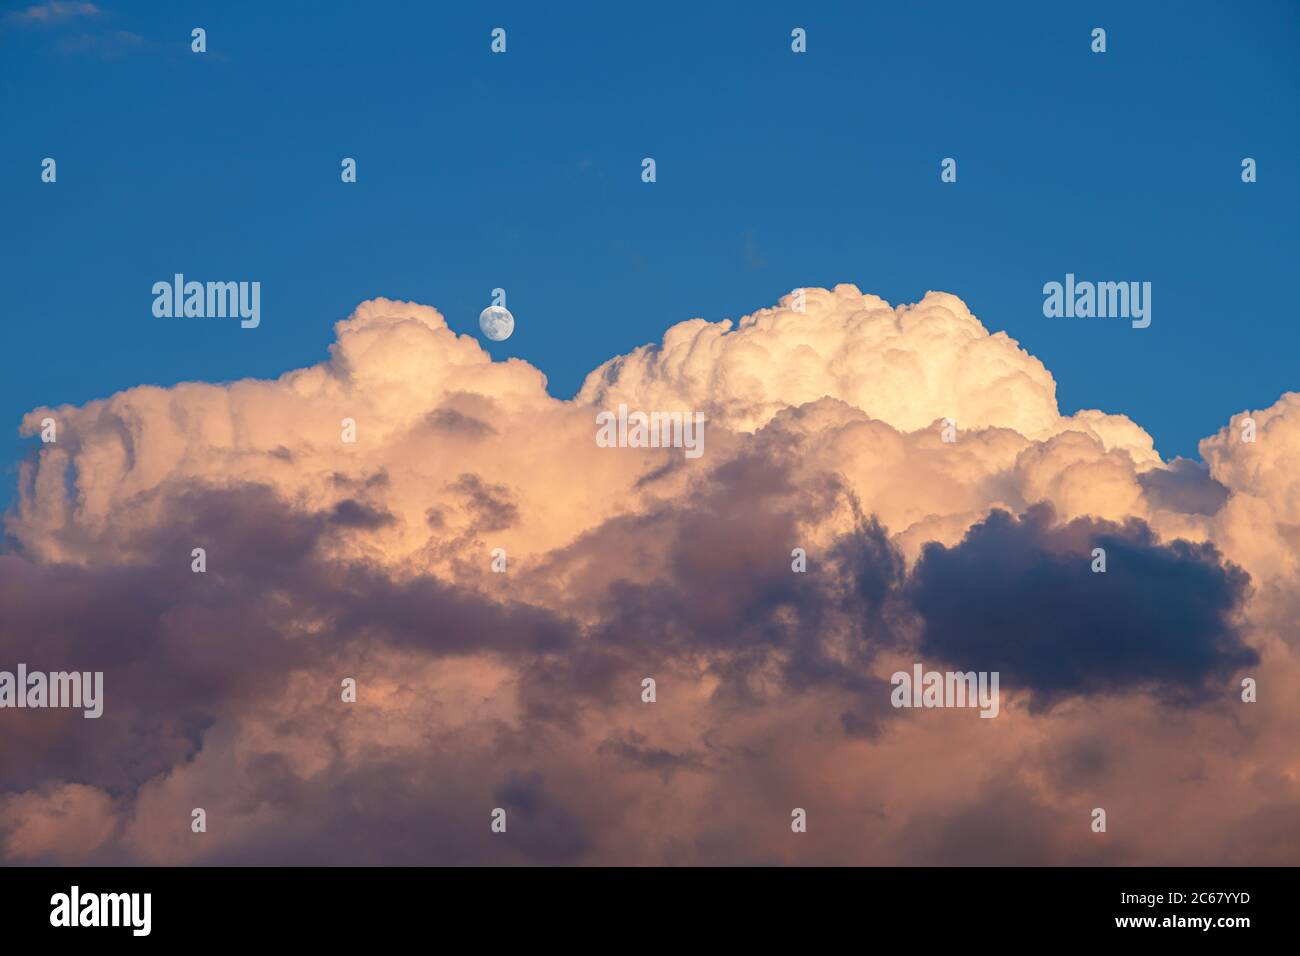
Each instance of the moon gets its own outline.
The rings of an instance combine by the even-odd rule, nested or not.
[[[480,327],[484,335],[489,339],[495,341],[502,341],[509,338],[513,332],[515,324],[513,316],[506,308],[499,306],[490,306],[482,311],[479,318]]]

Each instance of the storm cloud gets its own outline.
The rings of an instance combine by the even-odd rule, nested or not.
[[[1212,544],[1159,543],[1150,528],[1138,519],[1122,526],[1082,518],[1057,528],[1050,505],[1039,505],[1019,519],[999,509],[971,529],[957,546],[927,545],[910,582],[910,601],[923,620],[919,651],[962,669],[1001,671],[1004,689],[1025,688],[1044,706],[1064,696],[1150,687],[1171,700],[1194,701],[1212,695],[1238,669],[1259,663],[1258,654],[1245,644],[1234,622],[1248,588],[1248,576],[1240,569],[1223,563]],[[1104,555],[1105,572],[1093,568]]]

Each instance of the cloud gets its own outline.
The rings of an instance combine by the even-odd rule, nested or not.
[[[1215,515],[1228,499],[1228,489],[1211,477],[1208,466],[1203,463],[1183,458],[1174,458],[1166,468],[1150,470],[1137,477],[1153,508],[1200,515]]]
[[[1200,446],[1204,463],[1161,460],[1148,434],[1126,417],[1093,411],[1061,416],[1049,371],[1003,333],[990,334],[957,297],[940,292],[903,307],[840,285],[727,324],[690,320],[592,372],[574,401],[553,399],[541,371],[518,359],[498,362],[429,306],[375,298],[337,325],[328,361],[271,379],[134,388],[81,406],[33,409],[22,422],[28,436],[54,417],[59,441],[32,448],[0,555],[0,661],[105,672],[104,717],[44,709],[0,712],[0,858],[15,862],[176,863],[802,863],[1249,862],[1263,838],[1271,860],[1300,859],[1295,647],[1300,544],[1300,394],[1253,413],[1259,440],[1242,443],[1240,415]],[[1003,672],[1004,706],[994,721],[968,711],[892,709],[888,675],[915,662]],[[595,413],[623,401],[633,408],[708,414],[706,453],[596,446]],[[1087,841],[1088,811],[1099,803],[1115,810],[1106,847]],[[1239,676],[1258,678],[1259,703],[1241,703]],[[791,839],[789,813],[807,808],[810,831]],[[193,807],[209,811],[202,841],[188,831]],[[1107,548],[1107,574],[1090,573],[1092,547]],[[507,833],[490,831],[492,808],[508,810]],[[342,702],[341,680],[357,680],[357,703]],[[196,547],[206,550],[207,573],[190,570]],[[645,677],[656,680],[656,702],[640,698]],[[495,548],[507,553],[506,573],[491,570]],[[942,419],[957,422],[956,441],[943,441]]]
[[[784,409],[832,396],[901,431],[916,431],[948,417],[964,430],[1006,426],[1031,439],[1042,439],[1068,429],[1096,436],[1106,448],[1122,447],[1143,461],[1155,460],[1150,438],[1125,418],[1089,411],[1067,419],[1059,416],[1054,381],[1043,365],[1002,332],[991,336],[957,296],[932,291],[918,304],[895,307],[850,285],[837,285],[834,290],[804,289],[804,311],[796,310],[796,293],[786,296],[778,307],[760,310],[735,324],[694,319],[669,328],[659,345],[645,346],[603,364],[587,377],[577,400],[608,407],[625,401],[632,408],[687,408],[701,410],[726,427],[752,432]]]
[[[0,843],[7,859],[17,862],[37,862],[47,860],[76,863],[93,853],[111,837],[116,826],[109,796],[94,788],[77,784],[67,784],[0,798]]]
[[[147,43],[144,37],[125,29],[107,29],[103,27],[104,12],[93,3],[66,0],[47,0],[47,2],[8,12],[4,15],[4,22],[22,28],[47,28],[55,33],[49,48],[59,54],[73,56],[89,56],[107,60],[118,59],[145,47]]]
[[[1259,664],[1259,656],[1244,643],[1233,622],[1248,588],[1248,575],[1232,565],[1224,566],[1212,544],[1158,543],[1150,528],[1136,519],[1122,526],[1083,518],[1057,528],[1050,505],[1039,505],[1018,520],[1001,510],[971,528],[961,543],[951,549],[935,543],[926,547],[911,583],[912,604],[924,620],[919,650],[961,669],[999,670],[1003,688],[1031,691],[1039,705],[1048,705],[1067,695],[1108,693],[1147,685],[1168,699],[1193,703],[1215,694],[1238,669]],[[1093,551],[1105,551],[1106,572],[1093,572]]]
[[[32,26],[58,25],[84,19],[97,19],[103,14],[95,4],[87,2],[73,2],[73,0],[47,0],[43,3],[35,4],[19,10],[10,11],[5,14],[5,20],[19,25]]]

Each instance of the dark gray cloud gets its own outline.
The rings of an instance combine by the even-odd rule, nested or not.
[[[396,520],[392,514],[386,511],[352,499],[343,499],[334,508],[330,519],[337,526],[366,530],[373,530],[393,524]]]
[[[367,565],[335,563],[322,552],[334,535],[376,525],[374,519],[339,521],[340,509],[315,514],[297,511],[263,486],[172,489],[166,507],[173,521],[118,541],[127,552],[143,556],[137,563],[104,566],[37,565],[16,554],[0,554],[0,668],[23,662],[33,670],[104,671],[104,716],[86,721],[79,711],[6,710],[0,742],[0,790],[29,788],[48,778],[88,780],[123,793],[195,754],[203,729],[251,701],[281,694],[295,668],[352,673],[365,661],[369,646],[392,647],[436,657],[484,653],[507,655],[522,667],[534,655],[562,650],[574,638],[575,626],[550,610],[483,595],[427,576],[398,581]],[[193,573],[191,551],[198,546],[206,550],[207,573]]]
[[[1183,458],[1176,458],[1165,468],[1152,469],[1138,475],[1138,479],[1149,502],[1156,508],[1191,514],[1215,515],[1228,499],[1228,489],[1211,477],[1208,464]]]
[[[617,760],[626,767],[656,772],[666,781],[677,771],[702,771],[709,768],[705,753],[698,751],[674,752],[665,748],[649,745],[647,737],[635,731],[629,731],[620,737],[612,736],[601,742],[596,749],[599,754]]]
[[[903,560],[876,521],[864,518],[855,531],[824,551],[811,547],[804,532],[847,496],[832,479],[819,489],[796,491],[787,474],[791,463],[769,448],[728,462],[688,496],[639,516],[613,519],[555,557],[555,563],[588,582],[585,611],[596,618],[591,640],[645,669],[669,661],[692,661],[721,682],[718,694],[741,706],[755,703],[754,687],[776,671],[787,689],[796,692],[823,685],[863,693],[875,683],[865,674],[871,658],[890,637],[888,600],[902,582]],[[792,571],[792,549],[803,546],[810,551],[807,574]],[[628,542],[655,542],[644,557],[628,551]],[[568,682],[558,673],[569,665],[556,664],[555,679]],[[607,676],[621,675],[618,667],[609,667]]]
[[[570,811],[546,791],[543,773],[512,771],[493,793],[506,813],[507,825],[506,833],[526,858],[539,863],[556,864],[574,862],[590,848],[590,840],[581,824]],[[517,821],[513,833],[509,825],[512,817]]]
[[[920,654],[965,670],[1001,671],[1002,692],[1030,691],[1038,705],[1048,705],[1065,696],[1114,692],[1149,686],[1167,699],[1189,702],[1211,692],[1240,668],[1259,662],[1235,628],[1234,618],[1246,594],[1249,578],[1240,568],[1224,563],[1213,545],[1173,541],[1161,545],[1146,525],[1134,519],[1122,526],[1084,518],[1057,529],[1050,506],[1038,506],[1019,518],[998,510],[970,530],[958,546],[927,545],[908,585],[909,601],[921,619]],[[1104,548],[1108,571],[1096,574],[1091,569],[1093,548]]]
[[[449,483],[448,488],[462,496],[465,502],[465,507],[472,517],[477,532],[494,532],[508,529],[519,521],[519,512],[508,488],[503,485],[484,482],[477,474],[466,473],[459,476],[455,482]]]

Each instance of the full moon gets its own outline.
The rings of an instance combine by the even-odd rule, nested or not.
[[[502,341],[510,337],[514,329],[514,319],[512,315],[506,308],[499,306],[490,306],[482,311],[479,318],[480,327],[484,335],[489,339],[495,341]]]

